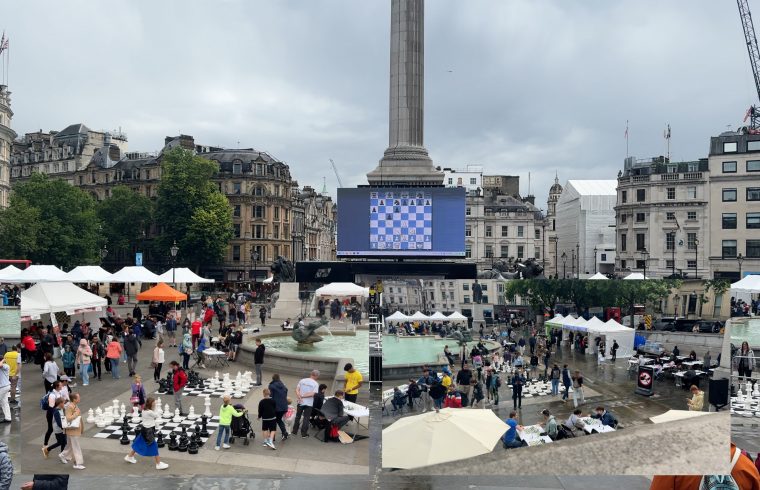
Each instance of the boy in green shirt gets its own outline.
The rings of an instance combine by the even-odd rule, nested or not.
[[[241,412],[236,410],[230,403],[231,399],[229,395],[223,396],[223,405],[221,406],[219,415],[220,419],[216,443],[215,450],[219,450],[222,439],[222,435],[224,434],[224,442],[222,446],[226,449],[230,448],[229,442],[230,428],[232,417],[241,417],[247,410]]]

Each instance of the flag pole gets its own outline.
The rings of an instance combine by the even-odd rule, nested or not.
[[[625,139],[626,141],[626,158],[628,158],[629,154],[629,123],[627,119],[626,121]]]

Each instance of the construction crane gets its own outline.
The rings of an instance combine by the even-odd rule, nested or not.
[[[759,102],[760,100],[760,53],[751,14],[747,0],[737,0],[737,3],[748,53]],[[743,128],[743,131],[750,134],[760,134],[760,108],[753,104],[747,111],[744,118],[744,123],[749,119],[750,123],[748,127]]]
[[[336,164],[334,162],[330,157],[329,161],[330,161],[337,180],[340,187],[343,188],[344,186],[337,170]]]

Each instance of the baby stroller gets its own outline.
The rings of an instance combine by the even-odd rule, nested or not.
[[[243,439],[243,445],[250,445],[249,437],[254,440],[255,434],[247,413],[245,413],[239,417],[233,417],[231,422],[230,429],[231,435],[230,433],[229,443],[233,444],[236,437]],[[234,407],[237,411],[242,411],[246,409],[242,404],[235,404]]]

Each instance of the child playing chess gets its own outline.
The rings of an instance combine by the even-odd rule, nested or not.
[[[274,446],[273,439],[277,429],[276,416],[276,405],[274,399],[271,398],[269,389],[266,387],[263,391],[264,398],[259,402],[258,409],[258,419],[262,419],[262,436],[264,440],[263,446],[269,447],[274,450],[277,448]]]
[[[223,397],[223,404],[220,409],[219,418],[220,416],[219,426],[215,448],[215,450],[219,450],[223,435],[224,433],[223,446],[226,449],[230,448],[229,442],[231,421],[233,416],[238,418],[248,411],[239,412],[230,404],[231,398],[228,394]]]

